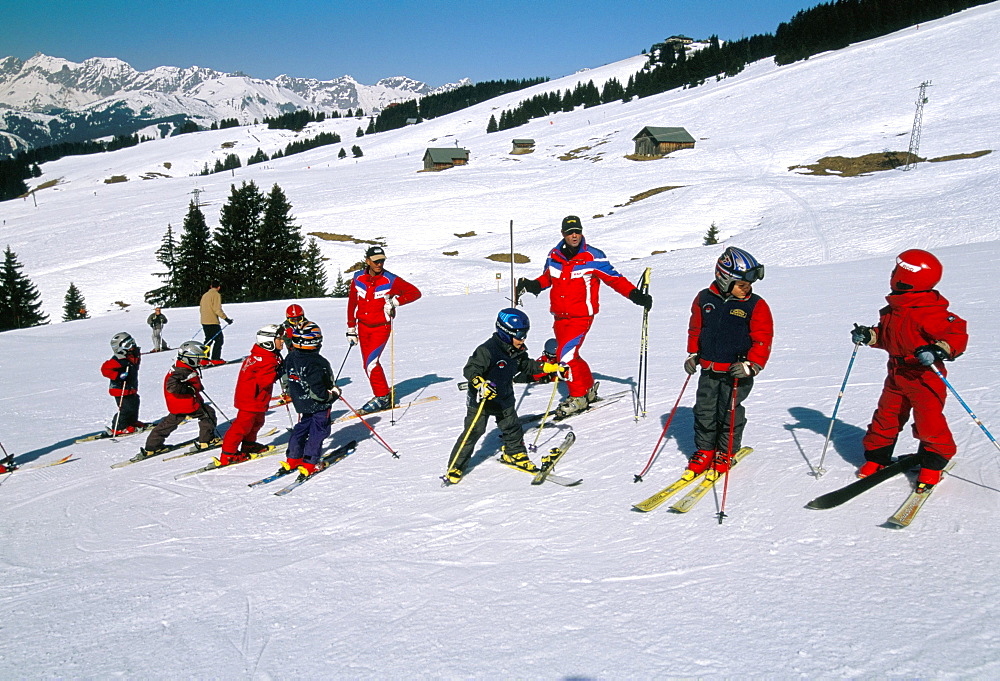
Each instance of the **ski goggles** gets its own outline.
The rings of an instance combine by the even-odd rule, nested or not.
[[[759,264],[737,275],[739,279],[748,283],[753,283],[764,278],[765,272],[764,264]]]

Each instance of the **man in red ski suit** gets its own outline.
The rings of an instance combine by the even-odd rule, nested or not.
[[[126,332],[119,332],[110,341],[114,356],[103,363],[101,367],[101,374],[109,379],[109,394],[116,399],[117,410],[108,431],[111,435],[130,434],[147,426],[139,420],[140,398],[138,394],[138,375],[141,358],[141,351],[132,336]]]
[[[257,332],[256,343],[242,364],[235,389],[234,405],[238,412],[224,436],[219,464],[223,466],[248,460],[252,454],[266,451],[269,447],[256,442],[256,438],[264,422],[266,413],[269,407],[274,384],[283,372],[280,352],[283,346],[283,334],[278,326],[272,324],[262,328]]]
[[[182,423],[188,418],[198,418],[199,424],[198,449],[208,449],[221,443],[221,439],[215,435],[216,415],[211,406],[204,403],[201,395],[202,387],[200,369],[202,361],[209,357],[210,349],[207,345],[196,341],[186,341],[180,346],[174,368],[164,378],[164,395],[169,414],[158,423],[150,432],[144,447],[133,460],[139,460],[160,454],[168,450],[165,445],[166,438]]]
[[[942,411],[947,393],[945,384],[929,369],[933,365],[945,376],[946,371],[942,362],[954,360],[966,350],[968,339],[966,321],[947,310],[949,303],[934,287],[940,280],[943,269],[937,258],[927,251],[912,248],[898,255],[890,280],[891,292],[886,298],[888,305],[880,310],[879,323],[873,327],[856,325],[852,333],[852,341],[883,349],[889,353],[888,372],[877,407],[863,440],[866,462],[858,472],[859,477],[866,477],[889,464],[899,434],[913,411],[913,436],[920,441],[918,452],[921,467],[917,480],[917,492],[925,491],[940,481],[942,471],[956,452],[956,445]]]
[[[396,308],[421,298],[421,293],[417,288],[400,277],[383,269],[386,256],[381,246],[371,246],[365,254],[366,267],[354,274],[350,288],[347,310],[347,337],[351,345],[359,343],[366,373],[369,379],[374,397],[359,410],[363,413],[388,409],[391,405],[391,391],[379,360],[391,333]]]
[[[699,292],[692,304],[687,345],[689,356],[684,363],[684,369],[690,376],[701,370],[693,411],[695,451],[684,475],[691,478],[711,468],[718,474],[727,472],[731,464],[731,455],[740,449],[747,420],[743,403],[753,388],[754,378],[766,365],[771,351],[773,332],[773,318],[767,302],[752,291],[752,283],[764,278],[764,267],[749,252],[729,246],[716,262],[715,280],[708,288]]]
[[[553,327],[558,347],[559,362],[570,367],[567,382],[569,395],[558,407],[558,414],[567,415],[586,409],[596,397],[596,389],[590,367],[580,355],[582,345],[599,309],[599,285],[603,282],[634,303],[648,309],[652,308],[652,297],[633,285],[612,266],[603,252],[587,244],[583,237],[581,220],[574,215],[563,218],[561,230],[564,239],[549,252],[542,275],[536,279],[520,278],[517,283],[517,296],[526,291],[538,296],[543,289],[550,288],[550,310],[554,317]]]

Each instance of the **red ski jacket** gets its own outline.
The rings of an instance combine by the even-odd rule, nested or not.
[[[168,411],[172,414],[190,414],[196,412],[203,404],[199,393],[202,389],[202,384],[198,372],[182,362],[178,360],[173,370],[168,373],[164,380],[164,395]]]
[[[238,410],[264,413],[268,410],[274,383],[278,378],[281,371],[282,361],[278,354],[255,345],[249,354],[242,363],[236,386],[234,400],[234,405]]]
[[[720,372],[726,371],[733,362],[745,359],[763,368],[769,359],[773,335],[773,319],[769,307],[763,298],[751,292],[747,297],[722,296],[714,282],[709,288],[699,292],[692,305],[689,323],[687,348],[688,352],[698,354],[701,367]]]
[[[551,287],[550,298],[550,311],[556,318],[593,317],[599,312],[599,286],[602,281],[617,292],[626,297],[636,288],[610,264],[605,254],[601,250],[588,246],[584,238],[577,254],[568,260],[562,252],[563,240],[549,252],[543,274],[536,279],[543,289]]]
[[[880,320],[876,328],[876,339],[872,346],[887,350],[890,356],[890,364],[919,365],[913,354],[916,348],[939,341],[947,342],[953,360],[966,350],[968,342],[967,324],[965,320],[948,311],[949,302],[935,290],[909,292],[895,292],[885,297],[889,304],[880,310]]]
[[[104,362],[101,367],[101,374],[110,380],[109,389],[109,394],[113,396],[133,395],[138,393],[138,370],[141,358],[138,352],[130,352],[123,358],[113,357]]]
[[[400,277],[384,270],[379,276],[368,275],[368,269],[364,268],[354,274],[350,288],[347,312],[347,325],[354,328],[359,322],[372,327],[389,323],[384,310],[386,300],[390,297],[397,297],[399,305],[404,305],[419,299],[422,294],[417,288]]]

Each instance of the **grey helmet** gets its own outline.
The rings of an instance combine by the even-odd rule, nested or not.
[[[279,326],[274,324],[270,324],[259,329],[256,335],[256,344],[265,350],[276,351],[276,339],[281,338],[281,334]]]
[[[111,347],[116,358],[124,358],[130,350],[136,348],[136,343],[134,338],[127,332],[119,332],[113,336],[110,342]]]
[[[208,359],[210,351],[208,346],[200,342],[191,340],[183,342],[178,350],[178,360],[195,369],[201,365],[201,360]]]

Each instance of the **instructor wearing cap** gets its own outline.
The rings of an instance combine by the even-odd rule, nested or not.
[[[347,309],[347,337],[352,346],[359,342],[366,373],[369,379],[374,397],[361,408],[361,414],[388,409],[391,405],[391,392],[379,360],[391,333],[393,320],[397,307],[415,301],[421,297],[421,293],[417,288],[400,277],[384,270],[386,256],[382,246],[373,246],[367,249],[365,256],[366,267],[353,274]]]
[[[557,413],[564,416],[585,410],[596,398],[597,389],[589,366],[580,355],[580,349],[599,309],[599,286],[602,281],[623,296],[646,309],[652,308],[652,296],[642,292],[614,269],[603,252],[587,244],[583,236],[582,225],[579,217],[571,215],[562,220],[561,232],[564,239],[549,252],[542,275],[536,279],[520,278],[517,283],[517,296],[526,291],[538,296],[543,289],[550,288],[550,310],[554,317],[553,329],[556,338],[558,361],[569,366],[568,384],[569,396],[558,406]]]

